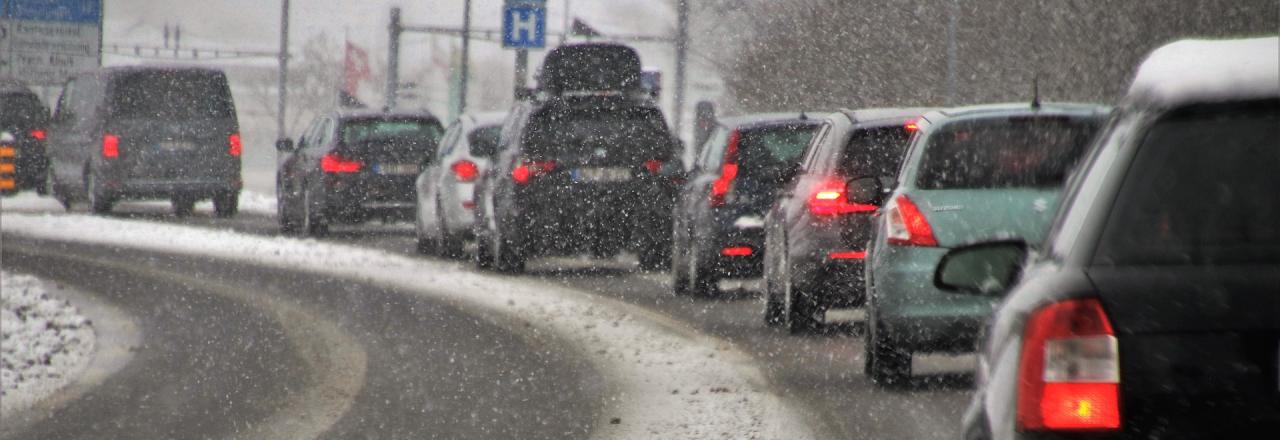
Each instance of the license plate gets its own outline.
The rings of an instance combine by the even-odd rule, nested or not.
[[[595,168],[582,168],[574,169],[572,173],[573,181],[578,182],[602,183],[613,182],[623,182],[628,181],[633,177],[630,168],[620,167],[597,167]]]
[[[380,164],[375,167],[375,173],[385,175],[413,175],[418,173],[418,166],[415,164]]]
[[[195,149],[195,143],[188,141],[166,140],[158,143],[159,149],[166,151],[187,151]]]

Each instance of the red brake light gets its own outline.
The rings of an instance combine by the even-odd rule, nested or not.
[[[852,213],[874,212],[879,208],[873,205],[854,203],[849,202],[847,198],[845,181],[837,178],[832,178],[820,183],[808,201],[808,206],[812,214],[816,216],[828,216]]]
[[[731,133],[725,152],[721,169],[721,174],[717,180],[712,183],[709,203],[711,207],[717,207],[725,204],[727,195],[730,190],[738,172],[737,158],[740,139],[740,132],[736,130]]]
[[[723,248],[720,252],[722,256],[749,256],[753,254],[753,248],[746,246],[732,246]]]
[[[326,173],[333,173],[337,174],[344,173],[356,173],[360,171],[363,165],[361,162],[344,158],[332,152],[322,156],[320,163],[322,171]]]
[[[229,144],[228,151],[231,156],[239,157],[242,153],[242,145],[241,138],[239,133],[235,133],[230,135],[228,139]]]
[[[919,130],[918,119],[913,119],[908,121],[904,124],[904,128],[908,134],[914,133]]]
[[[553,171],[556,165],[555,161],[535,161],[521,160],[519,164],[512,170],[512,176],[516,183],[521,184],[526,184],[533,178],[547,174]]]
[[[38,140],[45,140],[47,135],[46,131],[42,129],[35,129],[30,132],[31,137]]]
[[[115,158],[119,157],[119,136],[112,134],[104,134],[102,140],[102,154],[104,158]]]
[[[1045,306],[1035,311],[1026,324],[1019,367],[1017,425],[1020,430],[1112,430],[1120,428],[1120,416],[1118,343],[1111,325],[1100,302],[1094,298],[1063,301]]]
[[[834,251],[828,253],[828,258],[832,260],[860,260],[865,259],[867,254],[866,251]]]
[[[905,195],[899,195],[886,210],[887,220],[886,240],[890,245],[939,246],[926,218],[916,205]]]
[[[644,163],[645,168],[651,175],[658,175],[660,172],[664,163],[660,160],[649,160]]]
[[[457,180],[461,182],[470,182],[474,181],[478,174],[478,168],[476,164],[469,160],[464,159],[456,162],[451,165],[451,170],[455,175]]]

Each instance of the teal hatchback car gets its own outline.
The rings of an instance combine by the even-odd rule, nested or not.
[[[867,375],[876,383],[889,386],[910,379],[913,352],[972,352],[982,327],[999,300],[989,297],[947,294],[933,284],[934,269],[949,248],[983,240],[1016,238],[1034,243],[1042,237],[1057,208],[1060,189],[1110,110],[1100,105],[1019,103],[964,107],[928,113],[914,124],[918,127],[898,175],[897,187],[888,197],[878,219],[878,233],[870,247],[866,277],[868,297],[865,366]]]

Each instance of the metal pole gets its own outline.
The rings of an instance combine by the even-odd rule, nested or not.
[[[395,108],[399,82],[398,77],[400,35],[403,29],[401,22],[401,10],[397,7],[393,7],[390,12],[388,56],[387,79],[385,105],[388,110]]]
[[[465,0],[464,5],[464,10],[461,53],[461,59],[459,89],[459,106],[458,115],[465,114],[467,105],[467,95],[469,75],[469,52],[471,17],[471,0]]]
[[[570,32],[570,17],[571,13],[570,10],[571,6],[570,4],[570,0],[564,0],[564,4],[562,32],[560,40],[560,44],[563,45],[565,44],[567,39]]]
[[[955,105],[957,97],[957,78],[958,50],[956,36],[958,24],[959,4],[959,0],[952,0],[947,31],[947,53],[946,100],[948,105]]]
[[[278,97],[277,116],[277,139],[282,139],[286,137],[285,127],[285,123],[287,96],[287,74],[288,52],[288,42],[289,0],[281,0],[281,9],[280,46],[278,56],[279,69],[278,78],[278,86],[277,93]]]
[[[514,94],[515,99],[519,100],[527,87],[528,67],[528,49],[516,49],[514,85]]]
[[[677,36],[675,44],[676,56],[675,88],[674,95],[674,126],[677,137],[682,131],[682,119],[685,97],[688,37],[688,3],[693,0],[679,0],[677,4],[678,10],[678,21]]]

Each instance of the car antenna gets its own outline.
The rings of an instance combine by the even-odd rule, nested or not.
[[[802,120],[807,120],[809,119],[806,113],[807,112],[801,111],[799,115],[799,119]]]
[[[1041,103],[1038,84],[1039,75],[1037,73],[1033,78],[1033,99],[1031,103],[1031,109],[1037,109],[1041,108]]]

